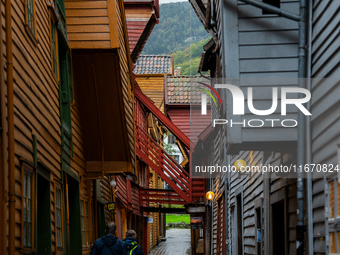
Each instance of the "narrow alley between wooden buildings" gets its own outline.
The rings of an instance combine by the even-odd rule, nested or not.
[[[186,255],[191,254],[191,250],[190,248],[191,246],[190,229],[170,229],[166,231],[166,241],[161,242],[161,243],[150,252],[149,255],[165,255],[169,254],[176,255]]]

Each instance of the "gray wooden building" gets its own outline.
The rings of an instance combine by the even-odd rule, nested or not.
[[[190,0],[196,14],[212,38],[203,48],[199,71],[210,71],[212,80],[220,78],[217,83],[233,81],[246,95],[246,87],[253,87],[254,107],[260,109],[269,109],[272,104],[271,88],[276,87],[297,87],[302,85],[311,92],[312,100],[303,105],[311,112],[312,116],[303,116],[305,127],[302,131],[297,128],[270,127],[267,123],[262,127],[257,129],[242,126],[235,128],[228,125],[218,125],[200,136],[199,145],[203,144],[209,152],[204,160],[204,164],[216,165],[233,165],[236,160],[243,159],[248,166],[287,166],[303,164],[327,165],[328,171],[316,170],[312,173],[305,173],[302,180],[295,174],[289,176],[279,173],[266,174],[258,173],[243,174],[235,173],[223,173],[207,181],[209,190],[215,191],[216,197],[212,202],[206,202],[211,217],[207,216],[205,254],[300,254],[319,254],[340,253],[340,186],[336,168],[340,161],[340,56],[339,30],[340,18],[340,1],[324,0],[305,1],[293,0]],[[225,104],[216,106],[212,105],[212,119],[229,119],[233,117],[237,121],[249,120],[252,116],[246,107],[244,116],[234,116],[232,94],[223,88],[217,91]],[[297,107],[287,107],[287,116],[281,116],[280,107],[269,117],[277,119],[285,118],[299,120]],[[265,120],[266,116],[256,116],[256,119]],[[297,195],[302,186],[302,198]],[[301,237],[303,227],[306,230]],[[281,100],[279,93],[278,106]]]

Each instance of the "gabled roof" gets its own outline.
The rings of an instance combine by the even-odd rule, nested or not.
[[[171,55],[140,55],[135,65],[134,72],[136,74],[172,74],[172,60]]]
[[[201,93],[202,91],[198,88],[204,86],[198,86],[200,82],[210,85],[210,81],[204,77],[194,76],[167,76],[167,82],[165,85],[165,105],[180,105],[199,104],[201,101]],[[208,104],[210,102],[209,97],[207,97]]]
[[[124,0],[125,11],[129,42],[131,56],[132,62],[135,62],[138,58],[141,52],[155,25],[158,24],[159,12],[159,0],[135,0]]]

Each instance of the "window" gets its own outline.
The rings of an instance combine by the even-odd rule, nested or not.
[[[34,0],[26,0],[26,10],[25,8],[26,14],[26,24],[29,30],[34,36],[36,35],[35,30],[35,5]]]
[[[52,69],[57,79],[59,78],[58,69],[58,56],[57,37],[57,29],[55,24],[52,19],[51,22],[51,55]]]
[[[65,15],[65,5],[64,0],[55,0],[55,6],[57,7],[57,11],[61,13],[64,19]]]
[[[89,239],[89,230],[88,221],[89,223],[88,214],[88,202],[85,202],[85,215],[86,231],[86,235],[87,245],[89,245],[90,244]]]
[[[261,219],[261,207],[255,209],[256,217],[256,229],[255,227],[256,235],[256,254],[260,255],[262,253],[261,240],[263,238],[262,236]]]
[[[280,8],[280,0],[263,0],[263,3],[269,4],[275,7]],[[272,12],[264,10],[262,10],[262,14],[264,15],[269,14],[273,14]]]
[[[63,224],[62,213],[62,191],[60,187],[61,186],[56,186],[56,200],[55,204],[56,220],[56,239],[57,248],[63,249],[63,227],[62,229]]]
[[[91,222],[92,226],[94,226],[94,222],[92,221],[94,221],[93,214],[94,216],[93,211],[93,204],[90,209],[91,209],[91,213],[90,217],[91,215],[90,219],[92,219]],[[94,233],[94,227],[92,227],[92,231],[91,235],[92,233],[91,239],[91,243],[90,241],[91,245],[94,243],[95,236]]]
[[[242,205],[243,201],[241,193],[240,195],[237,195],[236,198],[237,220],[236,225],[237,223],[237,246],[238,254],[243,254],[243,209]]]
[[[329,241],[329,249],[330,253],[340,253],[340,185],[336,179],[331,179],[328,183],[328,191],[327,208],[329,221],[328,219],[329,236],[330,240]]]
[[[33,229],[34,229],[32,224],[33,220],[33,203],[32,199],[33,195],[33,173],[25,169],[24,170],[24,177],[23,198],[23,246],[26,247],[31,248],[32,246]]]
[[[82,243],[83,247],[89,246],[90,245],[89,236],[88,216],[88,202],[81,200],[81,213],[80,211],[81,219],[81,225]]]
[[[169,141],[168,139],[169,142],[167,143],[172,144],[176,144],[176,137],[172,134],[169,135]]]

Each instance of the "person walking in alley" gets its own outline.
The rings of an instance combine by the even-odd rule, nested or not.
[[[144,255],[143,251],[140,245],[137,244],[137,238],[136,240],[137,235],[135,231],[133,230],[128,230],[126,233],[126,237],[127,238],[123,239],[123,243],[124,242],[126,246],[127,252],[126,254],[131,255]]]
[[[91,251],[90,255],[125,255],[127,254],[126,245],[120,240],[115,236],[116,230],[117,225],[113,222],[108,222],[106,226],[106,235],[96,240]]]

